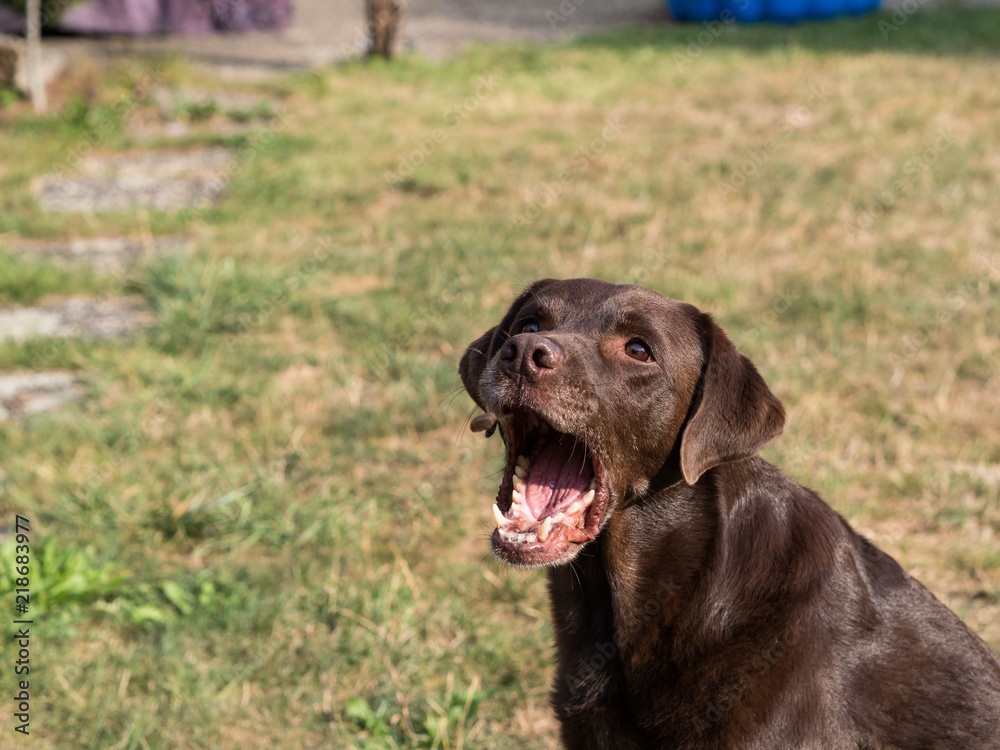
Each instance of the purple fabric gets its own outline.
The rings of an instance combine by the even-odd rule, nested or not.
[[[60,32],[78,34],[117,34],[140,35],[163,34],[202,34],[230,31],[244,31],[285,28],[291,20],[293,0],[94,0],[67,8],[57,27]],[[0,32],[15,34],[24,33],[24,17],[5,6],[0,5]]]
[[[161,30],[160,17],[160,0],[99,0],[71,6],[63,13],[57,28],[67,33],[88,34],[135,34],[144,35],[157,33]]]
[[[213,17],[215,28],[220,30],[243,31],[258,29],[274,29],[286,27],[291,19],[293,8],[293,0],[212,0]]]
[[[202,34],[211,33],[214,29],[211,2],[204,0],[169,0],[163,4],[163,32],[170,34]],[[105,2],[108,0],[98,0],[98,2]]]

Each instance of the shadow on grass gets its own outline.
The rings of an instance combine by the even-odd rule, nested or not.
[[[886,10],[859,17],[789,24],[746,24],[715,22],[679,24],[670,20],[640,28],[588,37],[570,44],[580,48],[608,48],[623,52],[644,48],[671,49],[695,57],[710,47],[764,51],[792,47],[806,48],[818,52],[880,52],[914,54],[971,56],[1000,56],[1000,8],[976,7],[941,7],[929,9],[920,8],[914,12]],[[911,9],[927,0],[912,0],[906,6]]]

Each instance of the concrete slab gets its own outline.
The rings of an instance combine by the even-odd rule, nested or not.
[[[238,163],[234,152],[221,148],[206,148],[187,151],[158,151],[136,152],[102,157],[90,156],[80,162],[75,173],[42,176],[32,187],[40,204],[47,211],[90,213],[115,210],[127,211],[142,207],[165,211],[210,205],[220,196]]]
[[[150,93],[150,97],[163,117],[170,118],[176,117],[187,105],[214,105],[222,113],[233,111],[251,111],[266,108],[276,111],[282,108],[282,103],[277,99],[249,91],[231,90],[210,90],[188,87],[155,86]]]
[[[222,191],[210,180],[152,179],[100,179],[76,177],[50,177],[41,178],[36,194],[40,204],[45,210],[53,212],[97,213],[109,211],[130,211],[139,207],[145,207],[164,212],[188,208],[196,208],[212,205]]]
[[[150,92],[149,99],[155,108],[136,108],[129,117],[126,126],[128,133],[142,143],[158,139],[167,140],[203,135],[246,135],[276,118],[286,107],[281,98],[255,92],[235,90],[208,90],[186,87],[155,86]]]
[[[150,323],[153,317],[141,298],[74,298],[44,305],[0,310],[0,341],[13,341],[18,342],[40,337],[64,338],[73,337],[96,338],[118,338],[123,337]]]
[[[79,382],[72,374],[58,371],[44,371],[7,374],[0,374],[0,422],[8,421],[15,418],[33,415],[54,409],[66,403],[80,400],[82,394]]]
[[[96,238],[55,241],[16,241],[8,249],[15,253],[26,257],[50,260],[67,264],[87,264],[101,274],[112,274],[129,268],[144,258],[159,257],[187,252],[191,243],[183,237],[159,237],[147,243],[139,239],[123,238]]]
[[[211,176],[233,167],[238,163],[236,154],[228,148],[199,148],[188,150],[157,150],[130,152],[101,156],[88,156],[79,163],[76,170],[81,175],[128,179],[153,178],[161,179],[176,178],[190,178]]]

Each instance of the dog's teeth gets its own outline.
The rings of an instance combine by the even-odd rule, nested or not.
[[[512,532],[508,530],[500,529],[500,535],[503,540],[509,543],[517,543],[522,544],[535,542],[538,538],[534,532]]]
[[[519,463],[514,465],[514,476],[518,478],[523,479],[527,477],[528,473],[528,468]]]
[[[584,496],[582,500],[583,507],[588,507],[593,502],[595,495],[595,490],[591,489]]]
[[[521,494],[523,496],[525,492],[526,487],[526,483],[523,478],[515,474],[512,479],[513,485],[514,490]]]
[[[582,508],[582,507],[579,501],[574,501],[565,512],[565,516],[572,516],[578,513]]]
[[[530,460],[526,456],[520,455],[516,458],[515,467],[521,467],[526,471],[530,468],[531,464]]]
[[[497,527],[503,526],[507,521],[507,520],[495,502],[492,508],[493,514]]]
[[[523,492],[515,487],[512,491],[512,503],[516,505],[524,502],[524,496]]]
[[[553,523],[561,523],[565,517],[564,513],[560,511],[556,515],[550,517]]]
[[[542,542],[546,541],[550,533],[553,522],[553,517],[547,517],[537,531],[537,539]]]
[[[591,490],[596,490],[597,486],[598,486],[598,482],[596,477],[594,477],[591,482],[588,489]]]

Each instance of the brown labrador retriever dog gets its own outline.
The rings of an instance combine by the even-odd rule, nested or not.
[[[645,289],[588,279],[546,280],[534,283],[516,300],[501,323],[474,342],[462,358],[460,373],[467,391],[485,412],[475,426],[501,429],[507,461],[494,509],[493,551],[505,562],[522,567],[547,566],[556,644],[557,669],[552,700],[566,748],[706,750],[983,750],[1000,748],[1000,663],[983,642],[894,561],[856,533],[826,503],[756,455],[784,426],[784,409],[757,371],[708,314]]]

